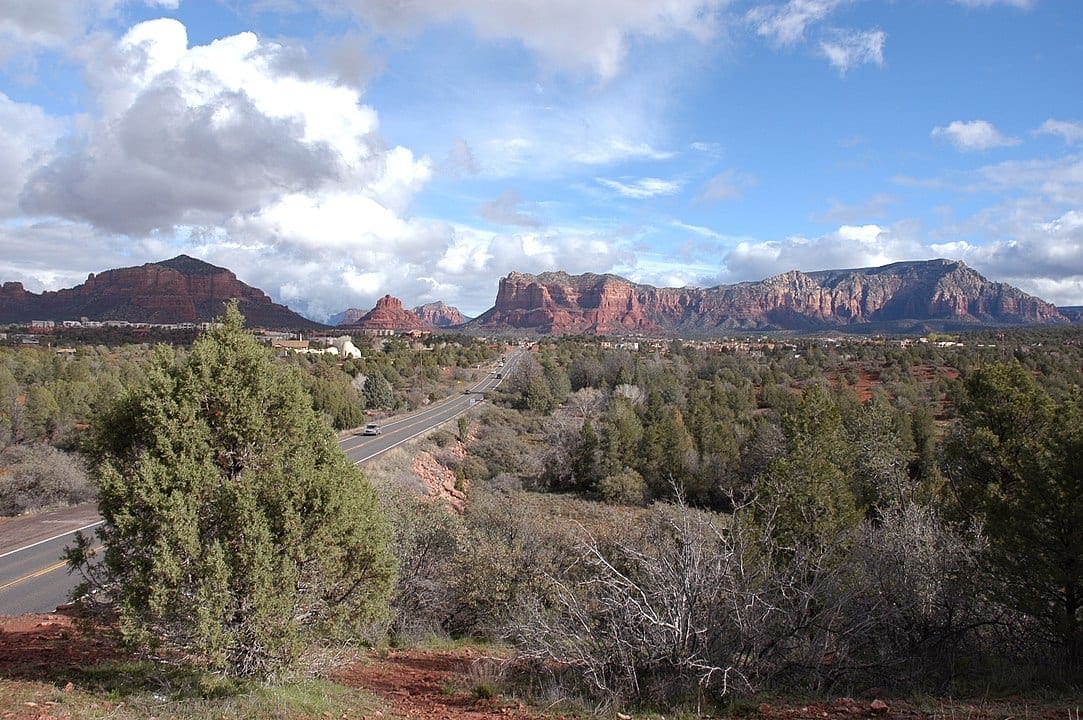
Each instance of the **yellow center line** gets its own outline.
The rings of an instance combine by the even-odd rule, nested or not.
[[[68,563],[64,560],[35,571],[0,585],[0,591],[2,591],[24,582],[44,575],[66,566]],[[92,555],[96,553],[100,546],[89,550],[87,555]]]

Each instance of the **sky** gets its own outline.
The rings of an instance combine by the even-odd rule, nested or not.
[[[657,286],[712,286],[762,278],[786,271],[876,266],[900,261],[948,257],[1059,305],[1083,305],[1083,12],[1074,0],[0,0],[0,281],[20,281],[31,292],[74,286],[93,273],[187,254],[233,270],[240,279],[317,321],[350,307],[367,309],[388,292],[410,307],[440,299],[473,316],[492,306],[500,277],[512,272],[612,273]]]

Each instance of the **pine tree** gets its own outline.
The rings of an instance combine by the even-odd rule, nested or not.
[[[783,429],[787,442],[787,454],[770,460],[766,471],[756,482],[760,519],[772,518],[774,536],[786,546],[830,544],[844,546],[847,533],[858,525],[861,519],[850,484],[852,455],[838,406],[824,387],[817,385],[805,390],[795,411],[783,418]]]
[[[1060,645],[1076,668],[1083,667],[1083,472],[1083,399],[1078,389],[1061,402],[1054,401],[1020,364],[997,364],[976,372],[965,381],[966,397],[960,408],[960,422],[946,442],[944,472],[954,496],[956,511],[960,517],[982,522],[990,544],[990,554],[1016,608],[1036,619],[1045,638]]]
[[[580,491],[595,491],[601,477],[600,473],[599,452],[600,445],[597,436],[590,418],[586,418],[579,433],[579,441],[572,459],[572,468],[575,485]]]
[[[343,456],[330,429],[317,418],[295,369],[275,364],[243,326],[241,313],[231,304],[220,326],[198,339],[187,358],[179,361],[167,347],[156,349],[145,384],[121,397],[94,423],[87,449],[99,490],[99,510],[105,523],[96,531],[105,548],[103,563],[95,566],[83,559],[87,538],[69,552],[69,559],[89,580],[78,590],[87,605],[106,602],[117,617],[120,636],[139,647],[165,644],[233,675],[266,677],[293,663],[311,636],[351,637],[386,610],[394,563],[387,548],[388,528],[376,509],[374,493],[356,467]]]
[[[364,383],[363,394],[366,408],[374,408],[391,409],[395,404],[393,392],[392,388],[388,380],[381,374],[377,372],[368,377]]]

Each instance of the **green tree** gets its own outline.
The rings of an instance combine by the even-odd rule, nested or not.
[[[366,378],[363,390],[363,394],[365,406],[369,408],[378,408],[389,409],[394,406],[394,396],[392,388],[389,382],[382,374],[374,373]]]
[[[761,518],[773,517],[773,535],[785,545],[815,545],[841,538],[860,523],[861,515],[857,508],[849,477],[852,460],[852,451],[846,437],[842,417],[837,404],[824,387],[817,384],[805,390],[795,411],[784,416],[782,428],[787,440],[787,454],[769,461],[765,474],[756,481]]]
[[[590,418],[585,418],[579,434],[579,441],[572,458],[572,469],[575,485],[579,490],[588,491],[594,491],[601,477],[599,458],[599,441]]]
[[[684,423],[681,411],[675,406],[665,406],[655,401],[648,410],[640,451],[643,463],[642,474],[654,498],[672,497],[674,488],[695,502],[703,501],[702,489],[693,484],[696,455],[693,440]]]
[[[26,395],[24,428],[29,438],[47,440],[51,438],[58,428],[60,420],[60,408],[52,391],[43,384],[35,384],[28,388]]]
[[[1083,661],[1083,469],[1083,396],[1077,391],[1058,404],[1038,387],[1032,374],[1016,362],[993,365],[975,372],[965,381],[965,399],[960,407],[960,421],[945,445],[945,474],[953,491],[956,509],[961,516],[982,521],[989,539],[991,555],[1017,609],[1037,619],[1046,638],[1061,645],[1077,668]]]
[[[609,403],[602,418],[601,433],[601,441],[604,471],[609,474],[616,474],[626,467],[635,467],[638,463],[638,450],[643,437],[643,426],[633,407],[625,398],[615,395]]]
[[[99,490],[99,510],[105,522],[96,532],[106,549],[100,566],[83,559],[90,540],[82,537],[68,558],[89,579],[77,592],[90,607],[98,597],[115,612],[121,637],[138,646],[170,645],[232,675],[266,677],[293,663],[311,636],[350,637],[385,612],[394,570],[387,544],[388,529],[375,504],[375,494],[357,468],[344,457],[328,427],[315,415],[296,369],[273,363],[253,337],[242,329],[243,317],[231,304],[221,326],[203,335],[181,361],[165,346],[156,349],[144,385],[123,395],[95,421],[87,449]]]

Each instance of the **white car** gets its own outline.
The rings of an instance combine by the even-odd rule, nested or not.
[[[380,425],[376,423],[370,423],[364,426],[362,431],[362,435],[370,436],[375,435],[380,435],[382,432]]]

